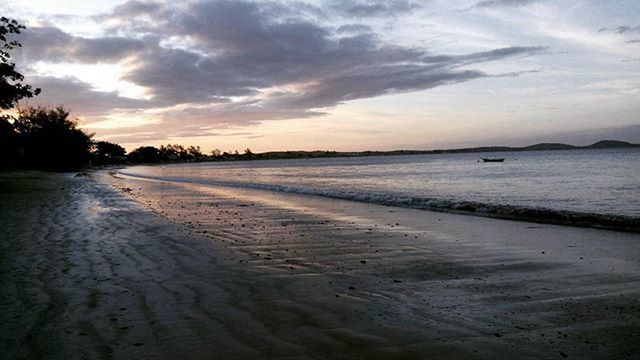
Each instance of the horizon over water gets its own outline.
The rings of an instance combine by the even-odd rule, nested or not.
[[[216,162],[127,167],[117,171],[121,174],[141,178],[210,185],[260,189],[314,195],[387,205],[503,218],[625,230],[640,231],[640,149],[585,150],[413,155]],[[505,163],[478,163],[481,157],[505,157]]]

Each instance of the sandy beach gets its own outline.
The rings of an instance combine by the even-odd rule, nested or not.
[[[563,359],[634,359],[640,356],[640,234],[519,222],[372,205],[310,196],[155,181],[113,176],[106,171],[80,176],[73,174],[7,173],[0,175],[0,288],[0,354],[7,359],[244,359],[256,358],[315,359],[461,359]]]

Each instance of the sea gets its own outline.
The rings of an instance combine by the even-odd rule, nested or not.
[[[203,185],[259,189],[327,197],[392,206],[548,223],[640,231],[640,149],[599,149],[583,150],[440,154],[244,161],[212,162],[129,167],[118,170],[120,174],[132,177]],[[482,157],[506,159],[500,163],[487,163],[480,161]]]

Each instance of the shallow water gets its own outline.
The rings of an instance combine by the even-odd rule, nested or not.
[[[640,149],[617,149],[613,150],[588,150],[455,154],[393,156],[225,162],[130,167],[119,171],[126,175],[204,184],[254,188],[318,195],[399,206],[504,215],[513,218],[532,216],[580,215],[590,221],[592,216],[620,217],[637,222],[640,217]],[[481,157],[506,158],[504,163],[479,163]]]

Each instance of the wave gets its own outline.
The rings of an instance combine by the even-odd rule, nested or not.
[[[317,196],[382,205],[478,216],[531,222],[615,230],[640,233],[640,218],[631,216],[560,210],[538,207],[528,207],[505,204],[494,204],[463,200],[429,198],[404,196],[395,194],[364,192],[330,189],[316,189],[299,186],[238,182],[204,179],[189,179],[177,177],[142,175],[129,173],[125,171],[118,171],[117,174],[133,178],[216,186],[264,190]]]

